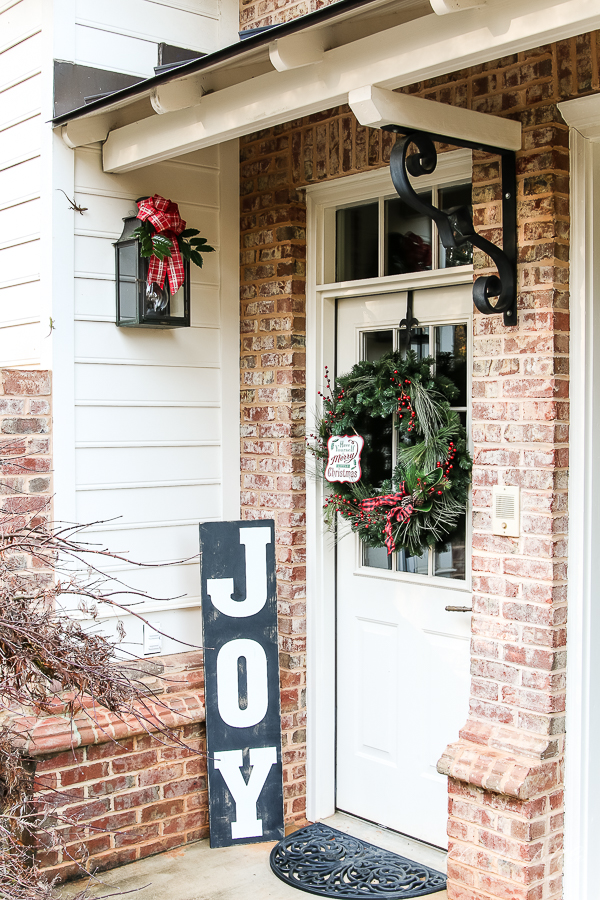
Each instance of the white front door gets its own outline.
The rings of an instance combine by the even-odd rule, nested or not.
[[[416,558],[398,552],[389,557],[385,549],[366,552],[355,534],[344,535],[337,546],[337,771],[336,808],[441,847],[447,847],[447,779],[436,772],[436,763],[448,743],[456,739],[467,718],[469,689],[470,612],[446,611],[447,606],[471,608],[468,516],[464,528],[457,532],[450,543]],[[472,302],[470,285],[414,291],[414,313],[420,325],[412,339],[412,348],[422,356],[435,356],[439,368],[452,373],[462,390],[456,405],[467,425],[469,388],[468,384]],[[347,373],[360,358],[374,359],[399,345],[398,323],[406,313],[406,291],[337,301],[337,373]],[[379,420],[381,443],[389,442],[388,465],[392,465],[391,424]]]

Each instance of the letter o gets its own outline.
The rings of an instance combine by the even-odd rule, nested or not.
[[[219,652],[217,658],[217,696],[219,713],[223,721],[232,727],[240,728],[251,727],[259,723],[266,714],[268,706],[268,687],[266,654],[262,646],[256,641],[248,639],[235,639],[224,645]],[[245,656],[247,677],[247,705],[245,709],[240,708],[239,699],[238,659]]]

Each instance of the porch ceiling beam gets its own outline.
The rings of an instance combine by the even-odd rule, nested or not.
[[[366,86],[348,93],[348,102],[357,119],[363,126],[376,127],[396,125],[412,130],[422,131],[507,150],[516,151],[521,149],[521,123],[491,115],[452,106],[434,101],[371,86]]]
[[[349,92],[368,85],[392,89],[546,43],[600,27],[600,5],[597,0],[556,0],[552,5],[546,0],[509,0],[489,3],[481,9],[467,9],[456,15],[442,16],[430,15],[366,37],[349,44],[325,52],[320,65],[271,72],[204,96],[200,105],[147,118],[111,131],[104,145],[103,164],[106,172],[124,172],[245,135],[259,128],[265,128],[347,102]]]

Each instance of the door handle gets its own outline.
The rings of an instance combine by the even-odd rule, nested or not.
[[[473,611],[472,605],[471,607],[463,606],[457,606],[449,605],[445,607],[445,611],[452,612],[463,612],[461,613],[469,612]]]

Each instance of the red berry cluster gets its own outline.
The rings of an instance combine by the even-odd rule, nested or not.
[[[411,432],[414,428],[416,424],[416,414],[412,406],[411,398],[404,385],[410,386],[411,382],[409,379],[402,380],[391,377],[391,381],[401,387],[401,392],[398,398],[398,417],[400,420],[410,413],[410,417],[407,431]],[[398,375],[398,370],[394,370],[394,375]]]
[[[457,453],[457,449],[453,441],[450,441],[449,445],[448,452],[445,462],[443,463],[444,473],[445,476],[448,476],[450,471],[453,469],[453,461]]]
[[[361,525],[366,528],[374,524],[378,517],[364,512],[358,506],[360,501],[354,498],[349,499],[340,494],[331,494],[326,499],[322,509],[327,509],[331,504],[339,514],[353,520],[351,525],[356,526]]]

